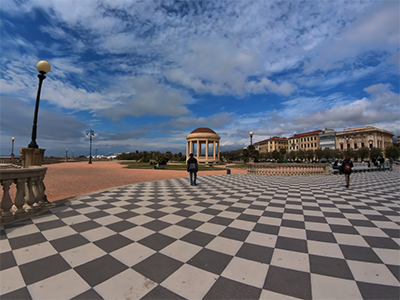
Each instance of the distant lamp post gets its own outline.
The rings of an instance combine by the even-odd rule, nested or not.
[[[94,135],[94,131],[91,129],[86,131],[86,135],[89,136],[90,140],[90,151],[89,160],[89,164],[92,164],[92,158],[91,154],[92,144],[92,138]]]
[[[72,150],[72,158],[74,158],[74,150]]]
[[[11,156],[14,156],[13,150],[14,148],[14,142],[15,138],[13,136],[12,139],[12,147]]]
[[[37,68],[40,74],[38,74],[39,82],[35,107],[33,123],[31,139],[30,145],[29,143],[28,148],[39,148],[36,142],[37,126],[38,111],[39,107],[41,89],[43,80],[46,78],[45,74],[49,72],[51,68],[50,64],[46,61],[42,60],[44,61],[39,61],[37,65]]]
[[[65,155],[66,158],[66,162],[68,159],[68,149],[66,149],[66,157]]]
[[[250,137],[250,145],[252,145],[252,137],[254,133],[251,131],[250,133],[249,131]]]

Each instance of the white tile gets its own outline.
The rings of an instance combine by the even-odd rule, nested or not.
[[[338,258],[344,258],[343,254],[338,244],[322,242],[319,241],[307,240],[308,250],[309,254],[313,254],[321,256],[333,257]]]
[[[94,289],[97,293],[105,299],[111,300],[130,299],[140,299],[158,285],[156,283],[135,271],[131,269],[127,269],[106,281],[96,286]]]
[[[237,228],[239,229],[248,230],[250,231],[255,227],[256,223],[254,222],[247,221],[243,220],[239,220],[235,219],[230,225],[229,223],[229,227]]]
[[[185,208],[185,210],[191,211],[194,212],[199,212],[205,209],[205,207],[196,206],[194,205],[195,206],[190,206]]]
[[[205,248],[211,249],[216,251],[218,252],[225,253],[231,255],[235,255],[244,243],[238,241],[218,236],[212,240]]]
[[[243,210],[243,214],[247,214],[257,216],[261,216],[264,212],[264,210],[248,209],[247,208],[244,212]]]
[[[115,232],[108,228],[103,226],[101,227],[97,227],[97,228],[82,232],[80,234],[88,240],[92,242],[97,241],[99,240],[115,234]]]
[[[280,227],[278,236],[282,236],[296,238],[305,240],[306,238],[306,231],[307,230],[303,229],[288,227]]]
[[[296,300],[301,298],[297,298],[282,294],[277,293],[267,290],[265,290],[263,289],[259,298],[261,300]]]
[[[142,225],[154,220],[154,219],[144,215],[139,215],[125,220],[138,225]],[[133,211],[136,212],[136,210]]]
[[[315,216],[324,217],[324,216],[323,212],[319,211],[308,210],[304,210],[303,212],[305,216]]]
[[[179,240],[176,241],[160,251],[160,253],[162,253],[173,258],[178,260],[182,262],[186,262],[198,253],[198,252],[203,248],[196,245]]]
[[[304,216],[299,214],[296,214],[284,213],[282,217],[282,219],[289,220],[304,221]]]
[[[347,219],[339,218],[335,218],[327,217],[326,220],[328,224],[335,225],[340,225],[353,226]]]
[[[160,220],[171,224],[175,224],[179,222],[184,219],[185,219],[185,217],[173,214],[168,214],[158,219]]]
[[[110,215],[103,217],[92,220],[99,224],[104,226],[121,221],[121,219],[117,217],[112,215]]]
[[[108,254],[100,248],[95,245],[91,243],[90,243],[74,248],[68,250],[60,253],[61,256],[68,262],[70,266],[74,268],[75,267],[88,262],[105,255],[106,254]]]
[[[159,211],[171,214],[181,209],[175,207],[169,206],[168,207],[160,208]],[[169,205],[165,203],[167,201],[165,201],[159,204],[164,205]],[[175,202],[172,203],[176,204]]]
[[[80,208],[82,209],[77,209],[75,210],[81,214],[85,214],[93,212],[96,212],[101,211],[99,209],[91,206],[90,207]]]
[[[27,224],[29,225],[24,225],[22,226],[9,228],[5,229],[6,235],[7,233],[7,238],[12,238],[30,234],[38,232],[41,232],[35,224]]]
[[[367,218],[363,215],[358,213],[357,214],[345,213],[344,213],[343,214],[347,219],[352,220],[370,220]]]
[[[187,234],[192,231],[191,229],[184,227],[176,225],[172,225],[160,231],[160,233],[174,238],[179,239]]]
[[[393,222],[383,221],[372,221],[377,227],[387,229],[393,229],[400,230],[400,226],[397,224]]]
[[[198,212],[188,218],[199,221],[206,222],[213,218],[214,216],[212,215]]]
[[[272,206],[268,206],[265,211],[276,212],[283,213],[284,211],[284,207],[278,207]]]
[[[319,275],[317,274],[311,274],[311,291],[313,300],[335,300],[342,299],[361,300],[363,299],[355,281]]]
[[[154,254],[156,251],[153,250],[149,248],[138,243],[132,243],[109,254],[120,261],[126,265],[130,267],[136,264]]]
[[[112,215],[118,214],[119,213],[124,212],[127,210],[119,207],[113,207],[115,208],[105,209],[103,211]],[[146,208],[147,212],[151,211],[151,209],[147,209]],[[136,208],[134,211],[134,212],[138,213]],[[142,209],[141,207],[140,209]]]
[[[254,286],[258,288],[262,288],[264,284],[269,265],[237,257],[234,257],[227,266],[223,272],[221,276],[249,285]]]
[[[7,252],[12,250],[9,243],[8,239],[2,239],[4,240],[0,240],[0,253],[2,253]]]
[[[134,241],[138,241],[144,238],[153,234],[155,232],[147,228],[141,226],[137,226],[135,227],[124,231],[120,233],[122,235]]]
[[[43,243],[35,244],[27,247],[16,249],[18,250],[13,250],[13,253],[16,261],[19,265],[36,260],[53,255],[53,254],[57,254],[57,252],[54,248],[50,243],[51,242],[45,242]]]
[[[90,289],[90,286],[72,269],[35,283],[28,286],[28,289],[33,299],[47,299],[51,300],[55,299],[59,300],[66,299],[70,299]]]
[[[377,237],[387,237],[387,234],[380,229],[378,228],[368,227],[354,226],[357,231],[358,231],[360,235],[366,236]]]
[[[306,220],[305,224],[305,228],[308,230],[311,230],[325,232],[331,232],[331,229],[329,225],[328,224],[313,222],[307,222]]]
[[[48,230],[42,231],[42,233],[48,241],[68,236],[76,234],[77,232],[70,227],[68,226],[64,226],[62,227],[56,228]]]
[[[202,299],[216,281],[218,276],[209,272],[203,270],[189,265],[185,264],[176,271],[163,282],[161,284],[162,286],[179,295],[185,298],[190,299]]]
[[[383,284],[384,285],[398,286],[399,284],[397,280],[385,265],[376,263],[372,263],[347,260],[347,263],[353,275],[355,280],[358,281],[369,283]]]
[[[263,246],[272,247],[272,248],[275,247],[276,243],[277,237],[276,235],[267,234],[256,232],[254,232],[254,231],[250,233],[245,242]]]
[[[203,224],[197,228],[196,227],[196,231],[198,231],[211,234],[213,235],[217,235],[221,233],[226,227],[221,225],[210,223],[206,223],[204,224]]]
[[[362,246],[366,247],[370,247],[368,244],[361,236],[352,234],[334,233],[333,234],[338,244],[345,245]]]
[[[71,225],[80,223],[85,222],[91,220],[87,217],[82,215],[78,215],[76,216],[72,216],[67,218],[63,218],[62,221],[68,225]]]
[[[373,250],[379,257],[383,262],[384,264],[395,265],[400,266],[400,254],[399,250],[389,249],[373,248]]]
[[[236,219],[239,215],[240,217],[240,213],[229,211],[223,211],[216,216],[221,217],[223,217],[232,219]]]
[[[60,219],[56,216],[52,214],[48,214],[44,215],[36,216],[31,219],[33,223],[37,224],[40,223],[46,222],[49,221],[58,220]]]
[[[257,223],[259,223],[271,225],[279,226],[281,225],[282,219],[280,218],[275,218],[271,217],[261,216]]]
[[[20,272],[19,268],[17,266],[5,270],[1,270],[0,273],[0,295],[3,295],[7,293],[11,292],[20,288],[25,287],[25,283]]]
[[[297,252],[284,250],[280,249],[275,249],[270,264],[276,266],[282,267],[284,268],[297,270],[301,271],[308,272],[310,271],[308,255],[309,254]]]

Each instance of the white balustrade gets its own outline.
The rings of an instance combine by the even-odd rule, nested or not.
[[[21,168],[17,166],[9,164],[0,164],[0,181],[3,191],[1,199],[1,216],[1,222],[4,223],[28,215],[29,212],[39,210],[49,203],[45,194],[45,190],[44,179],[47,169],[46,167],[38,166],[33,166],[26,168]],[[15,185],[16,192],[10,194],[10,188]]]
[[[287,163],[283,164],[279,163],[248,163],[247,166],[247,174],[264,175],[287,176],[293,176],[300,175],[304,176],[311,175],[330,175],[330,164],[318,163],[308,164],[310,163]]]

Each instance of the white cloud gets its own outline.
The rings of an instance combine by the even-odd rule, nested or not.
[[[218,114],[212,115],[208,117],[181,117],[173,119],[170,121],[161,125],[162,126],[168,126],[174,129],[199,128],[198,127],[220,128],[230,122],[234,120],[234,116],[230,113],[220,113]]]

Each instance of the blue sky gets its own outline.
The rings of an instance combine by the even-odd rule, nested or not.
[[[185,137],[197,127],[209,127],[221,135],[221,150],[234,150],[249,145],[249,132],[254,131],[253,142],[275,136],[289,137],[294,134],[326,128],[341,129],[369,125],[400,134],[400,66],[399,1],[272,1],[222,1],[44,0],[1,0],[0,11],[1,24],[0,119],[0,155],[9,155],[11,151],[11,137],[15,137],[15,149],[29,145],[38,83],[36,65],[39,60],[48,60],[52,67],[43,84],[39,113],[37,143],[50,156],[64,155],[67,148],[76,155],[89,155],[89,140],[85,135],[86,130],[93,129],[95,133],[93,148],[100,154],[134,151],[168,151],[185,153]]]

